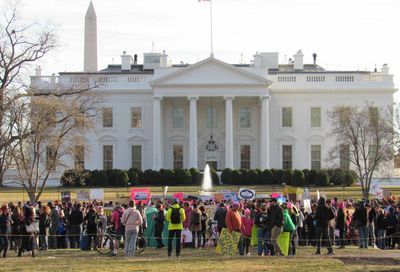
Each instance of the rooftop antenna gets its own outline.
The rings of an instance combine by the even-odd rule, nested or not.
[[[199,0],[199,2],[209,2],[210,4],[210,51],[211,49],[210,57],[212,58],[214,57],[213,46],[213,26],[212,9],[212,0]]]
[[[316,64],[317,54],[315,53],[313,53],[312,57],[313,55],[313,60],[314,66]]]

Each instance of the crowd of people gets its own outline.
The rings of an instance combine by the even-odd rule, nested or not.
[[[129,201],[128,205],[110,202],[74,202],[22,203],[3,205],[0,209],[0,257],[6,257],[9,249],[14,250],[18,256],[30,253],[34,258],[36,250],[79,248],[94,249],[97,245],[99,235],[104,234],[110,225],[115,233],[112,256],[117,256],[121,241],[124,243],[126,258],[135,256],[136,238],[147,229],[147,221],[152,220],[154,225],[147,240],[155,239],[158,249],[165,247],[163,240],[167,240],[167,254],[171,258],[173,245],[175,239],[175,254],[179,259],[182,247],[207,248],[216,246],[219,235],[224,227],[230,232],[240,233],[238,247],[240,255],[250,255],[252,244],[256,244],[258,256],[285,255],[278,242],[278,237],[284,232],[289,233],[290,241],[287,255],[295,255],[297,250],[303,246],[312,246],[316,249],[315,254],[321,254],[321,246],[327,247],[327,254],[334,254],[334,245],[340,250],[351,244],[356,244],[361,248],[372,247],[382,249],[400,248],[400,218],[399,203],[394,198],[382,201],[374,200],[363,200],[355,202],[350,200],[342,201],[322,197],[307,207],[298,202],[290,202],[280,203],[276,198],[241,201],[223,201],[219,203],[213,201],[203,202],[199,200],[178,201],[179,199],[151,201],[146,205],[140,202]],[[146,210],[150,207],[157,210],[150,217],[146,216]],[[183,233],[191,233],[189,240]],[[167,238],[164,230],[167,226]],[[84,242],[82,237],[87,237]]]

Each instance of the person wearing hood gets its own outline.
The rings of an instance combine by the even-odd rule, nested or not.
[[[328,207],[327,206],[325,202],[325,197],[321,197],[318,202],[318,204],[314,220],[316,229],[317,250],[315,254],[317,255],[321,254],[320,247],[321,249],[321,244],[323,240],[326,240],[327,244],[328,255],[333,255],[333,250],[331,240],[329,236],[329,223],[335,216],[333,210]]]
[[[390,207],[387,212],[386,219],[386,247],[389,249],[394,249],[396,244],[396,238],[395,240],[396,231],[396,227],[398,223],[398,220],[395,213],[394,212],[394,208],[392,207]]]
[[[345,248],[346,236],[346,218],[344,208],[344,203],[342,202],[341,201],[338,205],[337,215],[336,217],[335,226],[339,231],[339,248],[341,249]]]
[[[168,257],[171,258],[172,252],[172,243],[175,236],[176,242],[176,255],[178,259],[180,257],[181,243],[181,235],[183,228],[183,224],[186,220],[185,210],[184,209],[180,207],[178,198],[173,200],[173,205],[169,208],[166,215],[166,219],[169,223],[168,228],[169,233],[168,242]]]

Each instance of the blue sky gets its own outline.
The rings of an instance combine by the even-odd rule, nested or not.
[[[214,30],[214,51],[217,58],[230,63],[240,63],[242,53],[244,62],[248,63],[256,51],[265,52],[279,52],[281,62],[290,57],[299,49],[303,49],[306,63],[311,63],[314,51],[318,54],[318,63],[328,69],[351,70],[373,70],[376,64],[379,69],[384,62],[389,64],[391,73],[395,74],[396,87],[399,87],[400,63],[400,46],[398,30],[400,23],[400,1],[396,0],[213,0]],[[210,46],[209,3],[196,0],[93,0],[97,15],[98,25],[98,39],[99,69],[110,63],[119,63],[121,53],[125,50],[131,54],[137,53],[141,62],[143,52],[151,52],[153,40],[155,52],[165,50],[174,63],[184,62],[193,63],[209,56]],[[56,25],[61,47],[41,63],[46,74],[63,71],[79,71],[83,69],[83,38],[84,16],[90,0],[22,0],[22,15],[24,19],[46,24]]]

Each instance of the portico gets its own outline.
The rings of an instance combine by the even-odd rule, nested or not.
[[[268,87],[272,84],[267,79],[246,72],[213,58],[210,58],[191,66],[171,73],[154,80],[151,84],[154,90],[154,114],[153,169],[174,167],[170,160],[174,160],[179,146],[182,146],[183,168],[203,168],[206,162],[214,162],[218,169],[229,168],[240,168],[241,146],[245,145],[254,150],[254,154],[259,155],[251,161],[251,168],[269,168],[269,103],[270,99]],[[206,146],[210,139],[210,135],[219,149],[208,151]],[[179,119],[182,124],[174,124],[174,118]],[[209,101],[213,99],[214,103],[211,108]],[[212,124],[214,119],[217,124]]]

